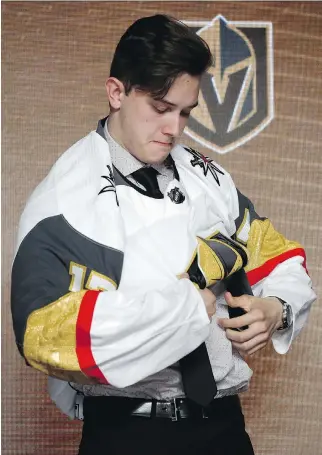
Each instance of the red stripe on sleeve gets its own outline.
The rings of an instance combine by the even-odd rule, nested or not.
[[[304,249],[300,248],[298,248],[285,252],[269,260],[259,267],[246,273],[251,286],[254,285],[269,275],[274,269],[277,265],[293,257],[298,256],[302,256],[304,259],[303,267],[304,267],[307,273],[306,264],[306,255]]]
[[[100,291],[89,290],[85,293],[81,303],[76,325],[76,352],[79,364],[82,371],[88,377],[97,379],[99,383],[108,384],[108,382],[96,363],[91,350],[91,338],[90,333],[95,305],[100,292]]]

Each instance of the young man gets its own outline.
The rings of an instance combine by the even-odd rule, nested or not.
[[[250,201],[237,190],[229,174],[218,165],[193,150],[177,144],[193,108],[197,105],[201,77],[211,64],[211,54],[205,42],[177,20],[161,15],[139,19],[124,34],[117,47],[106,86],[110,110],[108,118],[100,121],[96,132],[92,132],[65,152],[30,198],[21,219],[12,277],[12,313],[18,348],[28,364],[48,374],[51,397],[64,412],[74,418],[84,413],[84,426],[79,455],[174,454],[250,455],[254,452],[245,429],[238,394],[247,389],[252,373],[242,356],[256,352],[272,340],[277,353],[285,353],[307,319],[309,308],[315,298],[306,270],[302,246],[278,234],[268,219],[259,217]],[[245,280],[244,267],[249,281]]]

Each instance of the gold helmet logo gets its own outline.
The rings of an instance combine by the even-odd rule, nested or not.
[[[194,109],[186,129],[185,133],[201,144],[219,153],[225,153],[236,148],[258,134],[273,119],[273,86],[271,45],[272,23],[241,22],[229,22],[222,16],[217,16],[210,22],[203,23],[197,22],[185,22],[191,27],[207,42],[213,55],[213,65],[204,76],[202,80],[198,107]]]

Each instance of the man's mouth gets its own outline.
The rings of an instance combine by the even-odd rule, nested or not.
[[[167,142],[157,141],[153,141],[156,143],[166,146],[171,146],[172,144],[172,142]]]

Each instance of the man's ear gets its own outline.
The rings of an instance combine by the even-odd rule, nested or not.
[[[112,108],[117,110],[121,107],[122,101],[126,95],[125,94],[125,90],[124,85],[121,81],[116,78],[112,77],[109,77],[106,81],[105,85],[106,87],[107,95],[109,103],[111,107]]]

